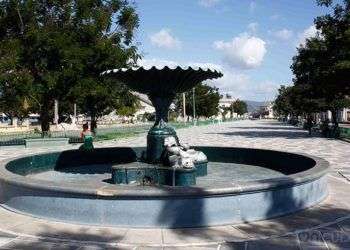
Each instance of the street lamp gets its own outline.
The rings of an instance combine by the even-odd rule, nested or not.
[[[196,115],[195,100],[195,88],[193,88],[193,117],[194,123],[196,123],[195,119]]]
[[[185,123],[186,121],[186,98],[185,93],[182,94],[183,102],[183,117]]]

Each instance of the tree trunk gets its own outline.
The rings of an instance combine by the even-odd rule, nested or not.
[[[45,111],[40,114],[41,126],[42,136],[44,137],[49,134],[50,128],[50,117],[47,110],[47,112],[45,112]]]
[[[332,120],[332,122],[334,126],[334,128],[337,128],[338,126],[337,111],[338,110],[331,110]]]
[[[40,115],[41,127],[42,135],[43,137],[47,136],[50,130],[50,121],[51,123],[50,108],[51,110],[52,106],[49,101],[46,101],[41,107],[40,111]]]
[[[96,134],[97,124],[97,120],[95,115],[91,115],[91,120],[90,129],[93,135],[95,136]]]
[[[12,127],[13,123],[13,116],[11,115],[7,115],[7,116],[9,119],[10,120],[9,125],[11,125]]]
[[[309,135],[311,136],[312,132],[313,119],[312,118],[310,114],[308,114],[307,117],[307,123]]]

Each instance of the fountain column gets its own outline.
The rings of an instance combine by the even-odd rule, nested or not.
[[[164,151],[164,140],[166,137],[173,136],[177,138],[175,130],[167,124],[168,120],[168,114],[169,108],[172,102],[175,97],[175,94],[162,95],[160,96],[156,94],[150,94],[148,95],[156,111],[155,125],[149,130],[147,138],[147,161],[151,163],[160,163],[162,154]]]

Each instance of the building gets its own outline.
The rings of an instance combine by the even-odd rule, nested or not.
[[[338,122],[343,123],[350,123],[350,108],[345,108],[341,110],[337,113]],[[325,111],[327,112],[320,112],[320,120],[323,121],[327,119],[331,121],[332,119],[332,115],[330,111]]]
[[[227,108],[230,107],[233,102],[237,100],[231,96],[232,95],[226,94],[222,96],[219,101],[219,107]]]
[[[137,116],[142,115],[146,113],[155,113],[155,109],[152,103],[149,99],[147,95],[136,92],[133,92],[133,93],[138,99],[140,103],[140,106],[139,110],[133,115],[137,117]]]
[[[232,95],[226,94],[224,96],[223,94],[219,101],[219,109],[218,118],[221,119],[226,119],[233,118],[237,117],[237,113],[232,113],[231,115],[231,110],[228,110],[232,103],[236,101],[236,99],[231,96]]]
[[[338,118],[339,122],[350,123],[350,108],[344,108],[343,110],[339,111],[338,116]]]
[[[276,118],[274,116],[273,106],[272,102],[267,102],[266,104],[262,105],[259,107],[259,111],[261,118],[266,119],[272,119]]]

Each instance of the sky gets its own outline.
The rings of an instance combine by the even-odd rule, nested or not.
[[[293,76],[290,67],[297,47],[304,43],[306,38],[315,36],[317,31],[313,24],[314,17],[330,12],[332,10],[316,5],[316,0],[135,0],[135,6],[140,18],[140,25],[136,34],[135,39],[143,58],[138,63],[143,66],[160,66],[170,65],[210,67],[221,71],[225,76],[216,80],[208,81],[208,84],[218,87],[221,93],[227,93],[236,98],[258,101],[272,101],[276,95],[278,87],[282,84],[291,84]]]

